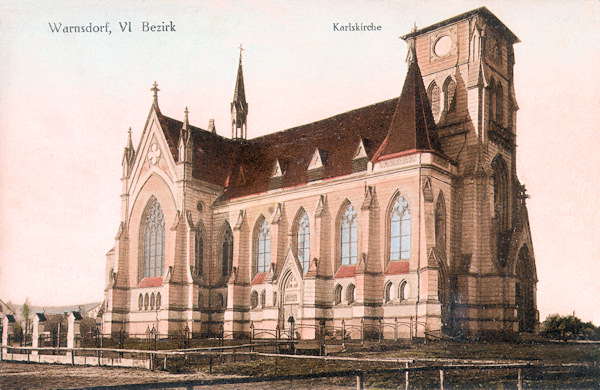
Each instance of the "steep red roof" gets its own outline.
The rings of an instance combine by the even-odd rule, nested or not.
[[[443,155],[441,145],[420,70],[415,59],[410,64],[401,94],[389,130],[388,134],[373,158],[374,162],[391,158],[410,152],[417,152],[424,151],[437,152]]]
[[[435,125],[418,65],[415,60],[410,65],[400,98],[392,99],[357,109],[315,122],[248,140],[232,140],[190,125],[194,145],[193,166],[193,177],[223,187],[224,191],[221,201],[269,191],[272,182],[271,177],[276,161],[281,165],[283,174],[275,188],[287,188],[303,185],[309,182],[308,167],[315,150],[319,149],[323,162],[323,167],[317,179],[324,180],[351,174],[355,171],[353,159],[362,138],[368,159],[375,162],[382,159],[391,158],[398,154],[425,151],[443,154]],[[178,142],[183,122],[164,116],[157,110],[164,133],[175,162],[178,158]],[[244,94],[236,86],[236,94]]]

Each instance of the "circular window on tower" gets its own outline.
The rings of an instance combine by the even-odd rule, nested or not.
[[[452,46],[452,39],[449,35],[445,35],[437,39],[434,46],[434,52],[436,56],[440,57],[448,55]]]

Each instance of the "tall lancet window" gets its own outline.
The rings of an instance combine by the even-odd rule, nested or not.
[[[402,196],[398,196],[392,208],[390,222],[390,261],[409,259],[410,257],[411,225],[411,217],[407,201]]]
[[[297,233],[298,251],[298,257],[303,267],[304,272],[307,272],[309,267],[310,261],[310,239],[309,222],[307,214],[303,213],[298,225]]]
[[[195,237],[195,273],[200,277],[203,273],[203,269],[204,249],[204,245],[203,236],[201,230],[197,230]]]
[[[232,266],[233,252],[233,234],[228,224],[223,235],[221,252],[222,266],[222,276],[227,277],[229,274]]]
[[[343,216],[341,227],[341,265],[349,265],[356,264],[358,259],[358,245],[357,222],[357,217],[356,212],[352,205],[349,204]]]
[[[262,273],[266,272],[270,269],[271,258],[270,247],[271,249],[270,240],[270,229],[266,220],[263,220],[262,224],[258,233],[257,248],[257,272]]]
[[[151,277],[162,276],[164,265],[164,253],[165,227],[164,216],[158,201],[154,201],[150,208],[146,217],[145,225],[144,238],[143,277]]]

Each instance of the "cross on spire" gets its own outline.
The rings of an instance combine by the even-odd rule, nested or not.
[[[156,81],[153,84],[153,88],[149,89],[152,91],[153,91],[153,95],[154,99],[157,99],[157,94],[160,89],[158,89],[158,85]]]
[[[242,51],[246,50],[244,49],[243,48],[241,43],[240,46],[238,48],[240,51],[240,61],[241,63],[242,55]]]

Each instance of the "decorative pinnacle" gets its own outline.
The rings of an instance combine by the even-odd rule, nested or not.
[[[158,89],[158,85],[156,81],[155,81],[152,88],[149,90],[153,91],[153,97],[156,101],[157,100],[157,96],[159,90],[160,92],[160,89]]]

